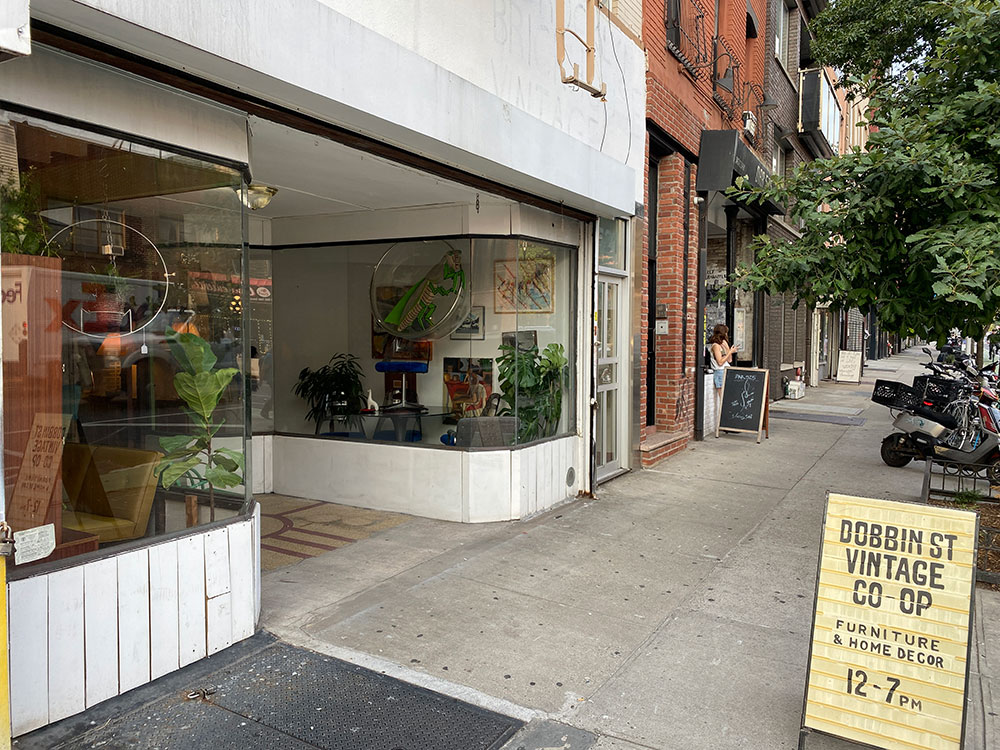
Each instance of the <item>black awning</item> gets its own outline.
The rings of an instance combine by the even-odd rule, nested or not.
[[[760,23],[751,5],[750,0],[746,0],[746,38],[757,38],[763,28]]]
[[[733,185],[737,177],[744,176],[752,187],[763,187],[769,184],[771,179],[770,173],[760,160],[740,138],[737,130],[727,129],[725,130],[704,130],[701,134],[696,185],[698,191],[723,191]],[[768,201],[763,204],[765,210],[770,213],[779,215],[784,214],[784,209],[772,202]]]

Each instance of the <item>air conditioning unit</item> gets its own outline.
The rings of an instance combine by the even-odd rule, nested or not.
[[[745,134],[750,138],[754,138],[756,136],[757,124],[757,116],[751,111],[744,111],[742,114],[743,129]]]

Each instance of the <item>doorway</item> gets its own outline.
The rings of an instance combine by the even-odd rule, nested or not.
[[[597,410],[595,440],[596,460],[596,478],[598,482],[607,479],[623,470],[621,458],[621,442],[622,432],[620,426],[622,414],[621,361],[621,337],[620,333],[622,302],[622,279],[600,273],[597,278],[597,338],[595,348],[597,367],[597,385],[596,390]]]

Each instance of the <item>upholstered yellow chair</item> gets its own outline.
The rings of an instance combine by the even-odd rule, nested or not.
[[[66,501],[62,522],[65,527],[97,536],[101,543],[139,538],[145,534],[156,489],[154,470],[160,459],[158,452],[125,448],[68,443],[64,446],[62,474]]]

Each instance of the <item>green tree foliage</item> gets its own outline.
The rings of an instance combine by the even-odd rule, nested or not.
[[[943,19],[930,0],[836,0],[810,23],[816,38],[811,45],[811,53],[820,63],[834,67],[846,77],[861,78],[870,73],[877,73],[880,79],[905,80],[905,73],[930,53],[933,40],[938,36],[943,25]]]
[[[955,0],[923,7],[935,14],[942,30],[926,57],[905,77],[907,86],[894,86],[874,75],[853,82],[871,97],[873,131],[866,150],[803,164],[787,179],[758,192],[741,183],[733,195],[752,202],[768,198],[791,205],[792,218],[803,226],[803,238],[791,242],[757,237],[755,265],[739,270],[733,284],[737,287],[791,293],[809,305],[830,301],[834,306],[875,308],[885,330],[942,340],[953,327],[978,338],[1000,312],[1000,7],[994,0]]]

